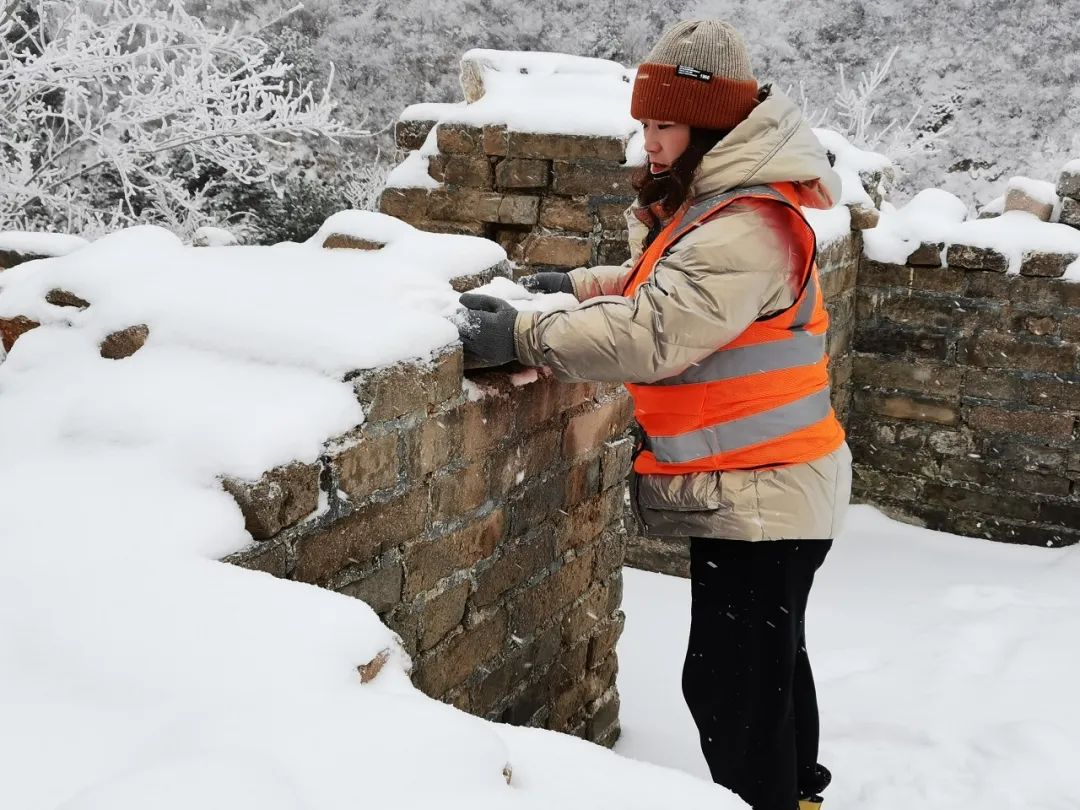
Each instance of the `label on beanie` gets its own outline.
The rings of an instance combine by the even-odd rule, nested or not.
[[[711,73],[699,70],[690,66],[682,65],[676,65],[676,75],[695,79],[700,81],[707,82],[711,81],[712,75]]]

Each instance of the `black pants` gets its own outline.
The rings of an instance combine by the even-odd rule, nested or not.
[[[805,611],[814,576],[831,547],[832,540],[792,540],[752,542],[696,538],[691,539],[692,616],[689,642],[682,680],[683,693],[700,734],[701,746],[714,781],[734,791],[755,810],[796,810],[799,798],[816,792],[815,775],[818,754],[819,726],[816,692],[805,642]]]

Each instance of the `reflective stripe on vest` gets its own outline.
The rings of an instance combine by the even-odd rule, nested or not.
[[[780,466],[823,456],[843,443],[843,431],[832,412],[825,339],[827,320],[816,269],[816,240],[808,223],[802,239],[809,255],[800,290],[790,308],[754,321],[742,335],[677,375],[649,384],[628,384],[639,420],[646,433],[645,450],[634,465],[639,472],[674,474],[690,470]],[[691,205],[663,230],[652,250],[647,250],[628,281],[625,295],[633,295],[649,278],[661,259],[683,236],[713,218],[730,203],[741,198],[766,198],[782,203],[806,222],[796,200],[794,187],[786,184],[791,196],[772,186],[757,186],[731,190]]]

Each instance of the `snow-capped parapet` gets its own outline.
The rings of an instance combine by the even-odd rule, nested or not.
[[[65,255],[89,244],[87,240],[81,237],[65,234],[29,232],[21,231],[0,231],[0,271],[28,261]]]
[[[1063,224],[1048,222],[1041,218],[1053,208],[1056,195],[1050,185],[1024,178],[1013,178],[1008,194],[1001,203],[1002,213],[996,216],[985,209],[980,218],[970,220],[967,206],[953,195],[938,189],[924,190],[903,207],[896,208],[886,202],[878,227],[864,232],[864,251],[870,260],[888,264],[905,264],[918,250],[921,263],[1039,276],[1060,277],[1080,282],[1080,231]]]

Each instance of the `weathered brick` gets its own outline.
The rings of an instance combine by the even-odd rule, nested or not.
[[[272,469],[255,481],[249,481],[228,477],[221,478],[223,487],[234,498],[244,517],[246,530],[257,540],[266,539],[295,524],[315,510],[318,505],[320,469],[318,465],[297,462]]]
[[[288,544],[283,540],[267,542],[257,542],[245,549],[223,558],[224,562],[251,570],[266,572],[276,577],[283,578],[287,577],[291,565],[291,561]]]
[[[494,172],[491,163],[486,156],[449,155],[443,168],[443,181],[450,184],[483,189],[491,189],[493,184]]]
[[[12,318],[0,318],[0,341],[2,341],[3,348],[6,352],[10,352],[16,340],[22,335],[31,330],[40,326],[40,323],[24,316],[16,316]]]
[[[597,456],[581,463],[576,464],[570,467],[565,474],[565,489],[564,506],[574,506],[597,495],[600,491],[601,471],[601,457]]]
[[[631,255],[627,232],[620,232],[614,235],[603,234],[597,247],[597,253],[596,264],[614,266],[621,265],[627,261]]]
[[[498,509],[490,514],[444,536],[407,543],[404,550],[405,580],[405,598],[410,599],[434,586],[437,582],[458,571],[470,569],[482,560],[492,556],[505,535],[506,517],[504,509]]]
[[[509,132],[508,154],[512,157],[544,159],[577,160],[598,160],[620,162],[625,158],[625,145],[623,141],[615,138],[573,135],[517,132]]]
[[[525,261],[531,264],[551,265],[574,268],[589,264],[592,250],[590,239],[577,236],[536,233],[527,238],[524,248]]]
[[[561,618],[560,631],[563,646],[571,646],[591,636],[594,631],[614,615],[608,608],[611,598],[611,584],[607,581],[593,583],[579,601]]]
[[[494,219],[485,220],[500,224],[521,225],[532,225],[538,222],[540,198],[535,196],[515,195],[508,195],[500,200]]]
[[[420,607],[419,650],[423,651],[430,649],[460,624],[464,616],[470,586],[468,581],[463,581],[425,600]]]
[[[948,360],[951,346],[956,339],[949,330],[921,329],[916,327],[883,323],[859,324],[853,343],[853,349],[858,352],[939,360]]]
[[[1054,208],[1053,204],[1041,201],[1020,188],[1009,188],[1006,193],[1004,205],[1004,211],[1021,211],[1031,214],[1044,222],[1049,222]]]
[[[434,414],[424,420],[412,431],[408,434],[407,441],[410,464],[416,475],[423,477],[447,465],[457,457],[462,445],[463,429],[463,416],[460,408],[454,408],[448,411]]]
[[[381,194],[379,200],[379,211],[385,214],[396,217],[411,223],[425,219],[428,215],[428,206],[430,199],[430,192],[426,189],[388,187]]]
[[[532,188],[543,188],[547,186],[550,172],[550,162],[545,160],[514,158],[506,158],[499,163],[496,170],[496,182],[499,187],[515,189]]]
[[[461,451],[467,458],[474,459],[485,457],[491,447],[508,439],[514,431],[515,411],[515,403],[511,398],[494,394],[477,401],[466,402],[462,407],[464,433]]]
[[[618,693],[614,686],[588,706],[588,728],[587,732],[590,739],[608,747],[612,746],[618,738],[619,730],[619,723],[618,718],[620,707],[620,699]]]
[[[507,493],[527,480],[533,479],[550,469],[557,459],[561,432],[558,428],[550,428],[538,432],[514,444],[508,445],[498,454],[491,457],[492,471],[492,492]]]
[[[508,132],[505,125],[485,125],[483,129],[482,143],[484,153],[490,156],[503,157],[507,155],[508,147]]]
[[[1074,199],[1075,200],[1080,199],[1080,170],[1073,169],[1068,171],[1062,171],[1059,177],[1056,187],[1056,193],[1061,197]]]
[[[396,145],[401,149],[406,151],[417,150],[422,146],[430,131],[435,125],[436,121],[418,120],[397,120],[395,124],[394,132]]]
[[[427,514],[427,492],[415,490],[389,501],[368,505],[322,530],[304,536],[298,541],[297,560],[294,579],[321,585],[348,565],[365,565],[374,560],[389,548],[421,535],[425,529]]]
[[[956,430],[941,429],[928,431],[926,444],[936,453],[947,456],[967,457],[975,453],[976,447],[974,440],[970,432],[965,430]]]
[[[1014,369],[1036,372],[1072,372],[1076,370],[1080,354],[1080,346],[1061,343],[1053,339],[1041,339],[990,332],[984,332],[962,341],[959,352],[961,362],[980,367]]]
[[[1057,336],[1059,329],[1059,321],[1052,316],[1029,312],[1013,312],[1010,321],[1010,332],[1024,332],[1037,336]]]
[[[438,697],[462,683],[494,657],[503,648],[507,629],[507,618],[505,612],[498,611],[477,625],[454,637],[444,648],[438,649],[420,661],[414,675],[414,684],[429,696]]]
[[[827,302],[832,300],[839,296],[851,291],[855,288],[858,272],[858,262],[849,262],[835,265],[825,270],[819,270],[822,290],[823,295]]]
[[[510,525],[509,532],[511,537],[517,537],[541,525],[564,506],[565,485],[561,475],[550,474],[543,478],[526,483],[520,488],[514,491],[509,502],[510,514]]]
[[[587,663],[587,667],[591,669],[598,667],[615,651],[617,643],[622,634],[625,623],[625,614],[621,611],[617,611],[612,617],[600,625],[595,635],[590,639]]]
[[[859,265],[858,282],[861,287],[892,287],[909,288],[925,292],[935,292],[961,294],[966,290],[968,273],[959,268],[921,267],[878,263],[864,258]]]
[[[1018,372],[1012,371],[988,370],[976,368],[969,368],[965,371],[962,392],[963,397],[971,397],[1004,401],[1009,402],[1021,399],[1023,395],[1024,381]]]
[[[1023,441],[1010,436],[997,434],[984,437],[980,447],[980,457],[992,462],[997,462],[1013,468],[1018,467],[1029,470],[1059,471],[1068,467],[1069,452],[1063,448],[1055,448]]]
[[[630,472],[634,446],[632,438],[626,437],[620,439],[612,440],[605,443],[602,465],[601,489],[605,490],[623,483]]]
[[[631,179],[635,168],[611,161],[569,161],[555,160],[553,164],[553,189],[557,194],[568,195],[610,194],[623,195],[632,194]]]
[[[1067,198],[1062,200],[1062,208],[1059,219],[1060,223],[1068,225],[1075,228],[1080,228],[1080,200]]]
[[[464,124],[442,123],[437,126],[437,143],[439,151],[445,154],[483,155],[483,128]]]
[[[542,203],[539,219],[539,224],[547,228],[582,233],[591,233],[593,224],[588,205],[587,198],[582,197],[572,198],[548,197]]]
[[[439,474],[431,479],[430,488],[431,509],[430,516],[433,523],[443,523],[476,510],[484,504],[489,498],[490,489],[486,466],[483,462],[477,462],[460,471],[446,472]]]
[[[627,211],[633,201],[633,197],[614,197],[607,195],[589,197],[589,207],[602,231],[616,231],[627,230]]]
[[[586,592],[591,576],[594,555],[589,551],[570,561],[528,590],[519,595],[511,606],[511,630],[518,635],[530,635],[559,614],[561,610]]]
[[[91,306],[89,302],[74,293],[67,290],[57,288],[49,291],[45,297],[46,302],[55,306],[85,309]]]
[[[1020,272],[1023,276],[1058,278],[1064,275],[1068,266],[1080,258],[1080,254],[1074,253],[1065,254],[1041,251],[1028,251],[1023,254]]]
[[[455,346],[441,353],[432,362],[420,361],[397,364],[359,372],[352,379],[357,398],[364,407],[365,416],[368,422],[387,420],[418,411],[425,411],[431,406],[437,405],[460,394],[463,375],[463,358],[460,347]]]
[[[859,356],[854,359],[854,375],[861,384],[881,389],[897,389],[943,397],[955,397],[959,395],[964,373],[963,369],[952,366],[936,363],[901,361],[891,361],[869,356]]]
[[[339,588],[338,592],[359,599],[369,605],[376,613],[383,614],[399,603],[402,599],[403,569],[400,557],[395,554],[382,561],[378,566],[361,577]]]
[[[936,243],[922,242],[908,257],[906,263],[909,265],[931,267],[942,267],[941,256],[945,248],[945,244],[940,242]]]
[[[1080,411],[1080,379],[1065,380],[1060,377],[1029,379],[1025,386],[1028,401],[1037,406],[1062,410]]]
[[[328,461],[339,475],[339,487],[352,500],[364,500],[377,491],[397,486],[401,470],[397,432],[393,431],[382,435],[367,435],[361,430],[345,436],[328,448]]]
[[[1041,437],[1051,441],[1069,441],[1073,434],[1075,417],[1067,413],[1057,413],[1042,411],[1021,411],[1007,410],[990,406],[977,406],[970,409],[967,414],[967,423],[975,430],[999,433],[1022,434]]]
[[[857,396],[861,407],[876,413],[896,419],[915,420],[945,425],[956,425],[960,419],[956,407],[946,402],[921,398],[901,396],[892,396],[871,392]]]
[[[949,509],[967,511],[1031,521],[1037,517],[1040,504],[1023,495],[1010,495],[999,492],[987,492],[934,482],[928,482],[924,489],[924,496],[928,502]]]
[[[970,270],[979,270],[1003,273],[1007,271],[1009,262],[1007,257],[995,249],[961,244],[953,244],[948,247],[947,254],[947,261],[950,267],[959,267]]]
[[[138,324],[111,333],[102,340],[99,347],[101,357],[116,360],[128,358],[141,349],[145,344],[150,334],[149,326],[142,324]]]
[[[515,546],[504,548],[500,556],[487,567],[476,574],[476,587],[472,603],[480,608],[494,603],[506,592],[523,584],[549,566],[555,559],[554,536],[551,531],[543,531],[525,538]]]
[[[891,470],[886,471],[855,462],[853,466],[853,491],[860,493],[867,493],[876,498],[886,498],[904,501],[914,501],[921,497],[924,479],[916,477],[898,474]]]
[[[592,410],[586,411],[570,419],[563,440],[563,454],[568,459],[573,459],[583,454],[600,448],[602,444],[626,430],[630,415],[630,405],[627,397],[621,397],[607,402]]]
[[[877,290],[861,290],[858,294],[858,309],[860,321],[865,321],[874,318],[899,324],[931,329],[950,329],[959,334],[969,334],[977,328],[1003,327],[1005,306],[1002,302],[974,299],[963,299],[951,296],[915,294],[906,291],[884,292]]]
[[[569,549],[591,544],[612,522],[617,520],[622,513],[624,489],[614,487],[567,510],[557,527],[557,552],[562,553]]]
[[[625,556],[627,538],[624,532],[620,530],[605,531],[601,536],[595,548],[595,553],[593,577],[595,581],[605,581],[608,577],[621,572]]]

